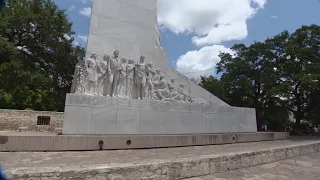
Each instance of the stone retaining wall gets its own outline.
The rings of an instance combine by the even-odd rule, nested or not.
[[[320,148],[320,143],[306,143],[301,145],[289,146],[279,148],[248,152],[242,152],[220,156],[211,155],[180,159],[181,160],[165,161],[159,161],[152,163],[130,164],[113,164],[97,166],[92,166],[63,169],[58,167],[42,168],[15,169],[14,171],[8,173],[8,178],[11,179],[33,180],[38,179],[71,179],[80,180],[84,179],[89,180],[95,180],[99,179],[110,180],[124,180],[128,179],[133,180],[171,180],[197,177],[237,169],[244,168],[277,161],[319,152]]]
[[[20,126],[28,127],[28,131],[48,131],[53,132],[55,127],[62,127],[63,122],[64,114],[63,112],[56,112],[40,111],[22,110],[0,109],[0,131],[13,131],[17,130]],[[37,124],[38,116],[50,116],[50,125],[46,126],[38,126],[37,128]]]

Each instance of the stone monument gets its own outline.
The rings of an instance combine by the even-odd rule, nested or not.
[[[250,108],[232,107],[168,66],[166,53],[161,46],[160,34],[157,25],[157,0],[94,0],[86,55],[84,63],[78,63],[74,74],[74,79],[71,93],[67,94],[63,130],[63,134],[168,134],[194,134],[227,133],[257,132],[255,110]]]

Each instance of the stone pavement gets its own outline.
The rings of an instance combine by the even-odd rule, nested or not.
[[[1,165],[12,179],[45,179],[71,179],[83,179],[132,180],[160,180],[179,179],[202,176],[221,172],[263,164],[318,152],[320,151],[320,141],[319,137],[304,137],[292,139],[272,141],[207,146],[153,149],[106,151],[63,152],[0,152],[0,161]],[[231,172],[242,176],[246,173]],[[309,165],[305,160],[299,164]],[[315,162],[315,168],[319,168]],[[262,175],[261,171],[256,175]],[[283,167],[288,167],[284,164]]]
[[[124,164],[124,163],[137,164],[143,162],[166,161],[166,160],[170,161],[180,159],[196,157],[209,155],[219,156],[234,154],[239,153],[253,152],[270,149],[279,148],[286,146],[291,146],[300,145],[306,143],[320,143],[320,137],[316,138],[305,138],[271,141],[247,143],[229,144],[223,145],[201,146],[188,147],[170,148],[149,149],[131,150],[103,151],[78,151],[56,152],[0,152],[0,158],[1,166],[7,169],[35,167],[81,167],[95,165],[97,166],[102,165],[119,163]]]
[[[320,153],[311,154],[291,159],[284,160],[272,163],[257,166],[253,167],[219,173],[212,175],[205,176],[185,179],[186,180],[320,180]]]

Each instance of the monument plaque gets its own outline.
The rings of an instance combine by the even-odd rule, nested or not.
[[[67,96],[66,101],[66,105],[71,106],[84,106],[101,107],[105,107],[105,99],[104,97],[96,96],[84,95],[74,94],[70,94],[70,96]]]

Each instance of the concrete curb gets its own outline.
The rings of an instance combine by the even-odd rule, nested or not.
[[[93,180],[124,180],[128,179],[133,180],[170,180],[188,178],[203,176],[236,169],[249,167],[305,155],[315,153],[320,151],[320,143],[303,143],[303,144],[263,150],[259,151],[251,151],[244,152],[215,155],[210,155],[195,157],[185,158],[177,160],[167,161],[147,162],[143,162],[139,164],[112,164],[95,166],[73,167],[66,169],[48,167],[38,168],[21,168],[8,170],[7,175],[9,179],[35,180],[38,179],[75,179],[79,180],[84,179]]]

